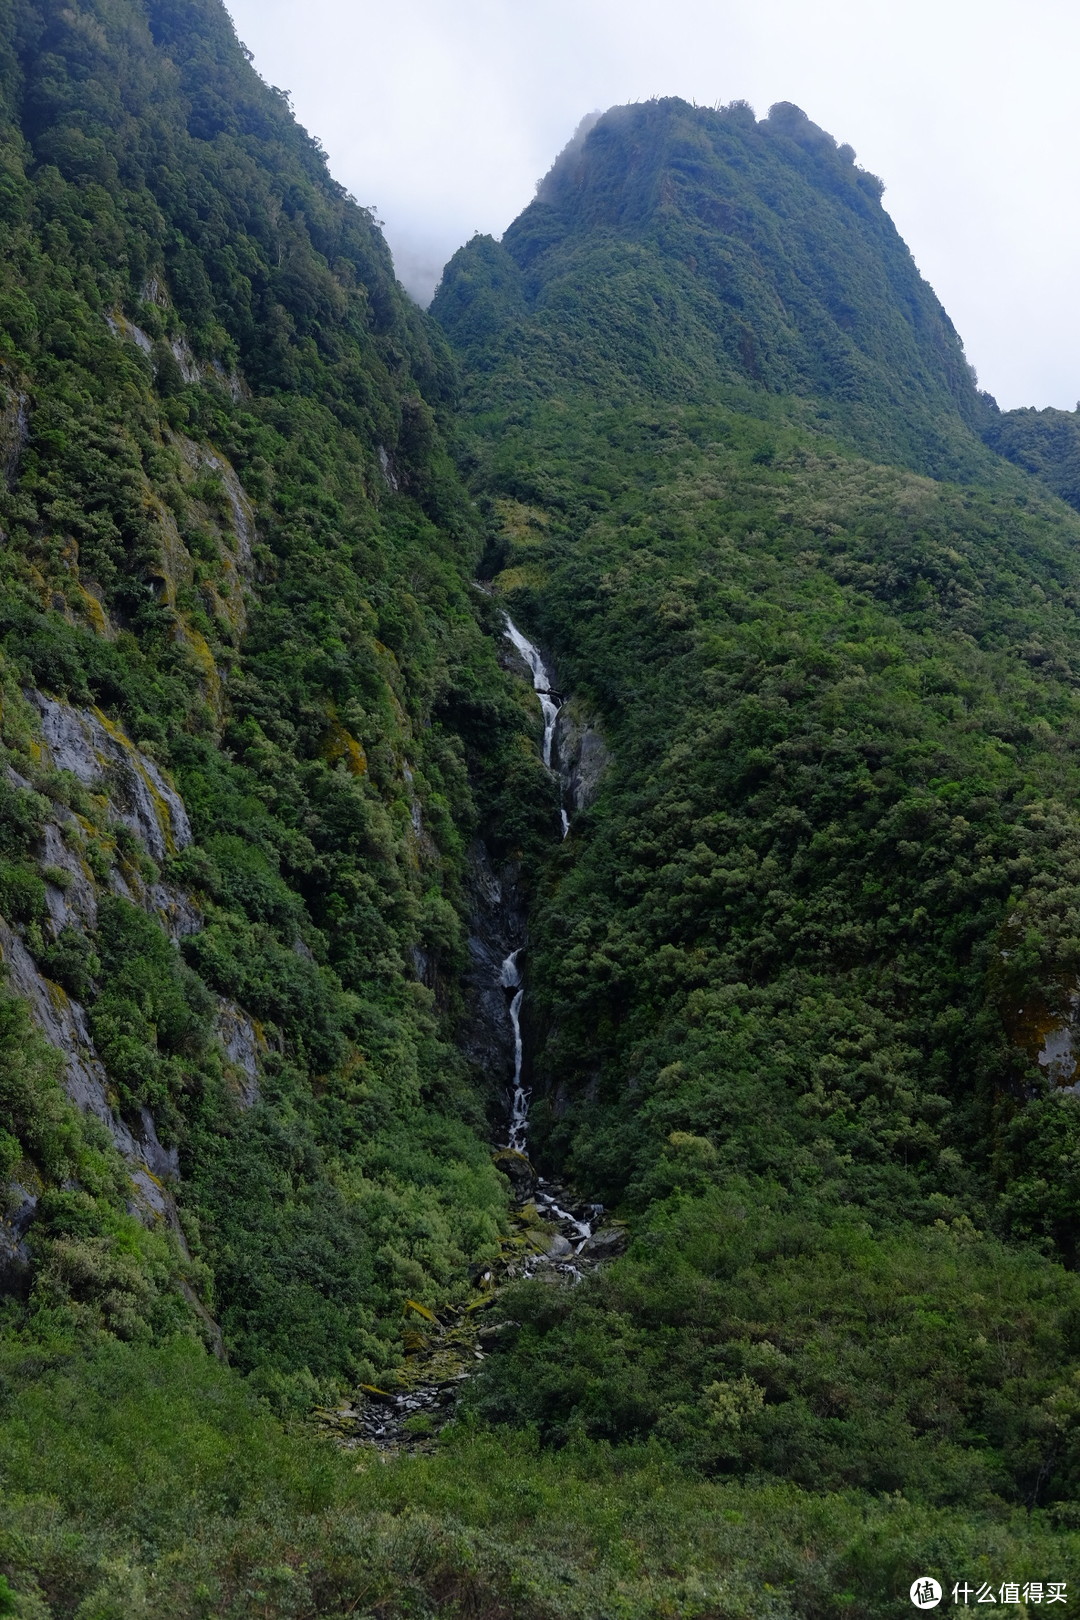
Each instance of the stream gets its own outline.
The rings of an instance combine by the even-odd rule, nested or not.
[[[520,1018],[524,989],[518,960],[525,947],[520,945],[506,957],[501,967],[500,984],[508,994],[508,1016],[513,1030],[515,1062],[511,1100],[508,1148],[527,1157],[527,1139],[530,1093],[523,1083],[523,1050]],[[553,756],[556,725],[562,701],[555,688],[554,680],[539,651],[506,614],[504,632],[529,669],[535,691],[540,703],[544,722],[542,757],[546,769],[554,776]],[[569,819],[565,808],[560,807],[564,840],[569,830]],[[592,1234],[589,1228],[582,1241]]]
[[[525,948],[519,945],[503,961],[499,982],[508,996],[508,1015],[513,1031],[515,1064],[511,1097],[508,1149],[527,1158],[530,1093],[523,1080],[523,1050],[521,1016],[524,988],[519,960]],[[603,1205],[588,1205],[576,1215],[560,1205],[561,1189],[553,1190],[538,1176],[533,1200],[541,1216],[560,1229],[551,1249],[541,1259],[580,1276],[572,1261],[592,1239],[595,1220],[603,1213]],[[554,746],[557,721],[562,702],[553,677],[541,654],[507,615],[504,633],[528,667],[543,716],[542,761],[549,772],[555,776]],[[569,818],[565,807],[560,807],[563,838],[569,833]],[[536,1262],[524,1274],[529,1275],[538,1267]]]
[[[625,1234],[620,1226],[603,1226],[604,1205],[581,1202],[570,1189],[537,1176],[528,1159],[530,1090],[524,1082],[521,1014],[525,991],[522,962],[526,949],[523,924],[514,930],[521,940],[502,960],[494,988],[501,991],[513,1039],[514,1069],[509,1096],[506,1146],[495,1154],[513,1180],[515,1195],[510,1217],[514,1234],[504,1241],[503,1257],[477,1279],[478,1297],[463,1307],[447,1307],[436,1314],[409,1300],[406,1305],[415,1315],[405,1335],[406,1366],[393,1377],[389,1390],[361,1384],[354,1405],[315,1411],[314,1418],[348,1449],[368,1444],[382,1451],[427,1450],[453,1413],[459,1390],[485,1360],[489,1344],[502,1330],[499,1324],[483,1325],[479,1314],[494,1300],[501,1284],[545,1273],[558,1275],[574,1286],[590,1269],[625,1249]],[[542,762],[554,777],[556,724],[563,701],[541,653],[506,615],[504,632],[529,670],[543,716]],[[569,817],[564,807],[560,809],[563,839],[569,834]]]

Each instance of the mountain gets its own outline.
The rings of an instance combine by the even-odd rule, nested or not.
[[[37,1620],[220,1616],[801,1617],[892,1614],[917,1573],[1049,1581],[1074,1564],[1079,1520],[1076,1037],[1078,546],[1062,443],[977,394],[957,336],[880,205],[880,184],[796,108],[703,110],[673,100],[614,110],[581,132],[501,244],[478,238],[450,262],[430,318],[404,297],[376,223],[330,176],[324,154],[255,71],[218,0],[9,0],[0,10],[0,1066],[0,1612]],[[509,948],[522,962],[531,1154],[580,1200],[608,1204],[607,1258],[571,1288],[544,1272],[505,1287],[550,1242],[527,1165],[505,1152],[509,988],[492,974]],[[544,769],[536,699],[503,634],[508,607],[556,667],[557,775]]]
[[[601,391],[611,400],[742,400],[747,383],[785,397],[797,420],[827,425],[868,454],[933,474],[962,474],[991,464],[976,439],[985,411],[957,334],[880,204],[882,185],[796,107],[779,103],[760,124],[744,102],[716,111],[667,99],[613,110],[572,141],[500,244],[478,238],[450,261],[432,309],[475,366],[498,373],[501,345],[516,356],[523,398],[540,400],[566,388]]]
[[[632,1218],[638,1239],[628,1260],[568,1295],[537,1285],[509,1302],[516,1344],[484,1369],[474,1399],[487,1419],[534,1423],[550,1443],[663,1441],[693,1469],[951,1501],[1074,1499],[1079,1455],[1047,1416],[1068,1386],[1077,1241],[1077,787],[1073,761],[1080,657],[1077,516],[984,445],[981,434],[1053,485],[1047,464],[1023,449],[1024,412],[1003,417],[975,391],[953,331],[852,158],[789,106],[756,123],[743,105],[717,112],[666,101],[612,111],[565,152],[501,244],[477,238],[449,264],[432,310],[455,346],[465,380],[460,459],[489,515],[488,574],[513,613],[554,655],[559,680],[612,755],[597,798],[579,811],[533,916],[534,1143],[541,1156]],[[1049,1360],[1001,1357],[1002,1332],[1032,1347],[1052,1320]]]

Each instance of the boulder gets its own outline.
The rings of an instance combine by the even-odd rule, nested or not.
[[[582,1257],[593,1259],[607,1259],[624,1253],[628,1245],[628,1234],[623,1227],[610,1226],[593,1233],[586,1241],[579,1252]]]

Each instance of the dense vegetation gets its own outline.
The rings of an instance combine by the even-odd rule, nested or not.
[[[537,1282],[506,1302],[514,1334],[475,1385],[474,1410],[488,1420],[533,1424],[548,1442],[654,1440],[709,1476],[778,1477],[814,1488],[898,1491],[923,1502],[1048,1504],[1062,1526],[1080,1519],[1080,1432],[1076,1427],[1079,1101],[1042,1057],[1048,1035],[1071,1047],[1077,977],[1080,529],[1073,514],[985,451],[978,434],[1020,456],[1024,412],[1003,418],[976,392],[949,327],[851,158],[788,107],[756,125],[742,106],[716,113],[665,102],[616,111],[567,151],[501,245],[477,239],[450,263],[433,309],[458,348],[468,386],[460,456],[489,515],[488,570],[521,619],[555,652],[561,681],[591,708],[614,754],[602,793],[556,861],[534,918],[535,1142],[543,1157],[627,1216],[637,1236],[628,1256],[570,1294]],[[761,365],[731,336],[753,280]]]
[[[3,907],[49,979],[83,1004],[119,1109],[133,1122],[145,1106],[181,1156],[180,1213],[190,1259],[175,1251],[220,1322],[229,1357],[287,1405],[368,1377],[398,1360],[403,1297],[438,1301],[467,1285],[466,1268],[496,1251],[506,1192],[489,1159],[484,1096],[449,1038],[460,1000],[466,846],[481,825],[519,850],[547,830],[528,716],[497,666],[481,600],[469,585],[478,543],[436,424],[454,386],[445,346],[398,289],[378,230],[327,176],[322,155],[246,63],[219,6],[14,6],[2,14],[4,251],[0,287],[9,488],[0,500],[4,695]],[[73,1120],[46,1125],[61,1104],[12,1099],[3,1137],[5,1173],[42,1196],[31,1232],[35,1295],[52,1288],[51,1257],[66,1245],[78,1323],[116,1327],[113,1271],[137,1269],[119,1161],[103,1166]],[[97,712],[177,782],[196,840],[155,862],[99,794],[44,761],[24,687]],[[72,882],[41,859],[47,823],[59,826],[99,890],[93,926],[52,928],[45,889]],[[214,1026],[221,996],[239,1005],[260,1035],[259,1098],[245,1109]],[[154,913],[131,900],[161,879],[195,899],[201,923],[176,950]],[[156,1317],[124,1308],[131,1338],[155,1330]]]
[[[76,1106],[70,1067],[9,988],[0,999],[0,1218],[0,1396],[0,1614],[106,1620],[145,1616],[791,1617],[885,1616],[921,1569],[975,1581],[1065,1579],[1080,1530],[1079,1103],[1037,1059],[1048,1034],[1068,1054],[1080,967],[1077,729],[1080,520],[1066,507],[1075,424],[999,412],[976,391],[957,337],[879,205],[880,185],[796,109],[701,111],[673,101],[614,112],[568,150],[502,245],[478,239],[450,264],[431,321],[403,298],[375,223],[328,176],[324,156],[246,59],[217,0],[3,0],[0,11],[0,939],[14,988],[39,983],[38,1022],[66,1018],[105,1067],[113,1125]],[[388,1373],[403,1355],[406,1299],[430,1310],[466,1296],[505,1233],[508,1190],[489,1155],[500,1082],[459,1052],[474,839],[534,897],[529,979],[536,1155],[626,1219],[631,1249],[572,1292],[537,1281],[502,1296],[503,1334],[436,1452],[386,1461],[315,1437],[307,1413]],[[542,639],[612,750],[600,796],[560,847],[531,702],[498,665],[500,598]],[[156,1221],[137,1200],[124,1145],[150,1118],[180,1167]],[[42,751],[44,703],[113,749],[89,783]],[[144,783],[153,839],[124,796],[127,767]],[[175,785],[192,826],[190,843],[162,806]]]

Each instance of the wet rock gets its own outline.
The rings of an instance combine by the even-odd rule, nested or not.
[[[410,955],[416,976],[419,982],[431,988],[435,987],[436,974],[433,961],[430,954],[417,945],[413,945],[410,949]]]
[[[596,798],[603,775],[610,761],[610,751],[596,727],[585,718],[577,701],[571,698],[560,711],[556,728],[556,752],[564,803],[576,813],[588,808]]]
[[[1037,1061],[1053,1084],[1080,1095],[1080,1082],[1077,1077],[1078,1057],[1080,1053],[1080,993],[1069,997],[1069,1011],[1064,1022],[1047,1030]]]
[[[547,1257],[553,1260],[559,1260],[569,1258],[574,1252],[574,1246],[572,1242],[560,1233],[555,1233],[546,1251]]]
[[[492,1160],[495,1165],[510,1181],[517,1198],[522,1199],[531,1196],[537,1182],[536,1172],[530,1162],[524,1154],[508,1148],[500,1150],[493,1154]]]
[[[520,890],[520,872],[515,863],[506,863],[497,870],[481,840],[475,840],[468,853],[467,891],[469,898],[469,964],[464,976],[466,1011],[460,1044],[467,1058],[488,1076],[509,1098],[515,1067],[514,1036],[508,1013],[507,993],[500,981],[504,960],[524,944],[526,923],[525,910]]]
[[[381,473],[387,488],[394,494],[399,490],[399,481],[394,470],[392,459],[388,451],[383,445],[378,445],[377,450],[378,461]]]
[[[6,1208],[0,1208],[0,1298],[5,1294],[22,1295],[29,1285],[31,1251],[25,1237],[35,1218],[38,1202],[37,1196],[27,1188],[13,1182],[6,1191]]]
[[[0,388],[0,465],[0,473],[9,487],[14,483],[28,435],[29,423],[29,400],[27,395],[19,391]]]
[[[595,1232],[586,1239],[579,1252],[581,1257],[590,1259],[601,1260],[612,1258],[625,1252],[628,1245],[628,1235],[624,1228],[611,1226]]]

